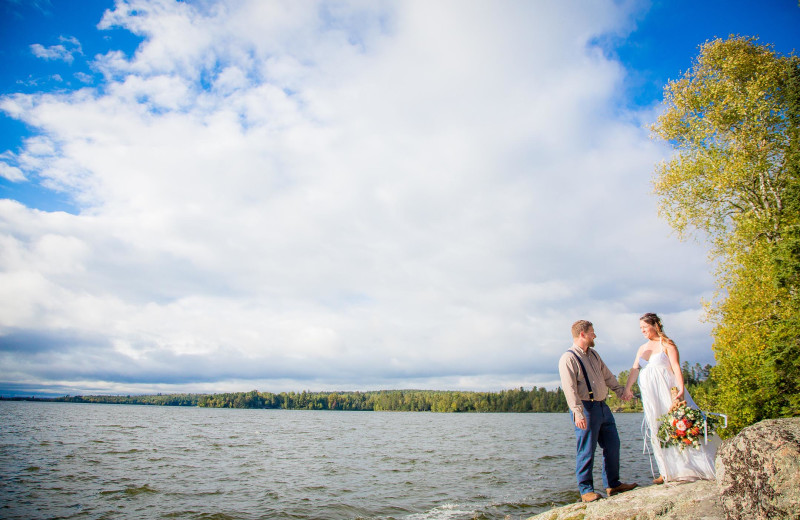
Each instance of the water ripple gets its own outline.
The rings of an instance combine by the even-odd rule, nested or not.
[[[526,518],[556,505],[578,500],[574,478],[574,438],[567,414],[453,414],[210,409],[56,403],[0,402],[0,517],[11,520],[48,518],[177,519],[434,520]],[[649,465],[639,452],[641,415],[617,415],[617,422],[628,450],[623,450],[625,480],[649,481]]]

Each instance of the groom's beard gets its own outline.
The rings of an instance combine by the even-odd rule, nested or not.
[[[595,347],[595,343],[593,339],[589,341],[588,346],[589,348],[593,348]]]

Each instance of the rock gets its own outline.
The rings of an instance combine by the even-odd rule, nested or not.
[[[715,481],[682,482],[678,482],[657,486],[644,487],[587,504],[578,503],[561,507],[536,515],[528,520],[645,520],[653,519],[664,520],[725,520],[719,497],[719,490]]]
[[[766,420],[744,429],[736,436],[723,442],[717,451],[716,464],[716,481],[674,482],[659,486],[649,486],[587,504],[577,503],[557,508],[533,517],[528,520],[643,520],[648,519],[671,520],[800,520],[800,416],[795,418]]]
[[[744,429],[736,436],[723,442],[717,453],[716,470],[722,506],[728,520],[800,519],[800,432],[800,417],[793,418],[765,420]]]

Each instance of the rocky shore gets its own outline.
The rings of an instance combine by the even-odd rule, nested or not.
[[[529,520],[635,520],[655,519],[662,520],[762,520],[773,519],[800,520],[800,422],[800,417],[786,419],[766,420],[746,428],[736,436],[723,442],[717,453],[716,464],[717,480],[673,483],[643,487],[618,495],[587,504],[577,503],[553,509],[530,518]]]

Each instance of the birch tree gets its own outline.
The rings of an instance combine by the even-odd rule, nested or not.
[[[730,417],[727,436],[763,418],[800,415],[800,296],[800,230],[800,175],[798,145],[800,141],[800,60],[794,56],[780,56],[768,45],[761,45],[755,38],[735,37],[719,39],[705,43],[691,69],[681,78],[668,84],[665,90],[666,109],[652,128],[656,136],[670,142],[675,154],[656,168],[654,190],[659,199],[659,213],[684,238],[694,235],[707,239],[717,267],[717,294],[706,306],[714,326],[714,351],[717,364],[712,371],[715,393],[710,399]]]

